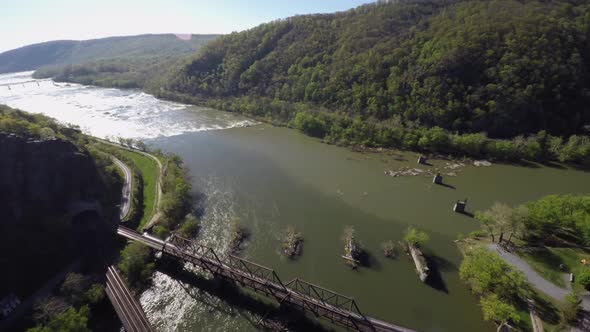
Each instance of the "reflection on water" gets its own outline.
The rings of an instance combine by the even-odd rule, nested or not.
[[[150,138],[176,135],[184,133],[240,127],[252,125],[253,121],[226,113],[161,100],[137,90],[123,90],[84,86],[76,84],[56,83],[49,80],[44,80],[22,84],[17,83],[33,80],[31,76],[32,72],[0,75],[0,103],[34,113],[42,113],[58,120],[63,123],[70,123],[80,126],[85,132],[98,137]],[[10,87],[2,84],[12,84]]]

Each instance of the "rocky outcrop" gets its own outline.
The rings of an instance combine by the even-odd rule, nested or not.
[[[96,203],[103,188],[97,168],[91,156],[81,151],[72,142],[58,139],[46,140],[33,140],[13,135],[0,134],[0,207],[3,222],[15,221],[23,217],[34,217],[49,213],[55,215],[67,214],[72,206],[77,206],[81,203]]]

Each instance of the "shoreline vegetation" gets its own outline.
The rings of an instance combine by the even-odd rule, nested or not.
[[[149,151],[143,142],[131,140],[119,139],[118,143],[97,141],[100,149],[122,158],[133,166],[134,178],[140,179],[141,186],[132,189],[132,201],[145,202],[139,205],[141,212],[134,214],[136,218],[128,220],[137,230],[143,230],[152,223],[150,231],[157,237],[165,239],[173,232],[177,232],[181,236],[189,238],[198,234],[200,220],[193,213],[193,205],[190,193],[191,187],[187,173],[179,156],[172,154],[164,154],[161,150]],[[120,252],[120,260],[118,266],[126,281],[133,287],[140,290],[148,286],[155,268],[153,253],[148,247],[138,242],[133,242],[126,245]],[[161,170],[159,164],[164,164]],[[141,200],[134,198],[140,196]]]
[[[157,165],[149,158],[136,152],[127,149],[123,146],[119,147],[113,146],[97,140],[95,147],[99,150],[115,156],[127,165],[131,170],[133,174],[132,189],[132,202],[129,215],[125,222],[137,229],[142,229],[151,218],[156,209],[156,182],[159,176]]]
[[[394,150],[407,151],[455,159],[468,158],[520,164],[530,162],[548,163],[555,162],[570,164],[587,169],[590,165],[590,136],[579,134],[566,137],[551,135],[542,130],[534,134],[520,135],[510,139],[494,138],[484,132],[474,133],[462,133],[450,131],[439,127],[428,127],[405,124],[400,120],[394,125],[379,122],[375,119],[364,119],[347,114],[318,109],[316,105],[305,103],[297,103],[279,102],[262,97],[256,100],[245,98],[215,99],[196,97],[163,90],[157,91],[142,89],[160,99],[192,105],[212,108],[232,113],[237,113],[268,124],[295,129],[308,136],[316,138],[327,144],[346,147],[356,151],[378,153]],[[254,108],[266,109],[269,114],[263,115],[250,112]],[[62,79],[57,82],[80,83],[71,79]],[[102,87],[121,88],[110,84],[98,84]],[[275,114],[291,114],[288,116],[275,116]],[[288,110],[298,110],[293,114]]]
[[[292,103],[264,98],[233,97],[228,99],[221,99],[198,98],[167,91],[153,92],[156,98],[212,108],[248,116],[260,121],[297,130],[311,137],[317,138],[328,144],[346,147],[359,151],[381,152],[385,150],[397,150],[439,155],[445,154],[457,158],[488,159],[494,161],[517,163],[522,162],[559,162],[579,165],[585,168],[590,167],[590,136],[580,134],[567,137],[551,135],[543,129],[534,134],[520,135],[507,139],[489,137],[486,132],[464,133],[450,131],[440,127],[427,127],[410,123],[404,123],[401,118],[392,123],[384,123],[372,118],[365,119],[344,113],[332,112],[307,103]],[[253,113],[251,109],[261,109],[268,114]]]
[[[132,201],[132,210],[126,222],[138,230],[143,230],[152,223],[150,231],[157,237],[164,239],[168,237],[171,232],[176,232],[181,236],[189,238],[198,234],[200,220],[193,213],[193,205],[190,193],[191,187],[187,172],[182,166],[182,160],[179,156],[172,154],[164,154],[161,150],[149,151],[146,145],[141,141],[119,138],[116,143],[108,140],[94,139],[93,148],[104,153],[113,155],[125,162],[132,170],[134,178],[131,197]],[[120,252],[119,268],[126,281],[134,288],[141,290],[149,285],[155,267],[153,253],[149,248],[138,242],[133,242],[126,245]]]
[[[558,330],[569,325],[576,326],[586,324],[581,313],[579,292],[590,290],[590,267],[585,263],[589,255],[587,247],[590,242],[590,195],[550,195],[514,207],[501,203],[494,203],[488,210],[475,212],[475,217],[481,224],[482,230],[473,232],[467,238],[456,241],[459,249],[465,257],[460,268],[460,276],[470,287],[475,294],[480,296],[484,318],[495,321],[499,326],[510,324],[523,324],[522,319],[529,310],[545,313],[539,317],[548,325],[553,326]],[[568,287],[564,278],[571,272],[574,276],[570,293],[561,299],[555,299],[555,291],[551,292],[553,299],[543,293],[544,289],[535,289],[536,284],[529,285],[522,272],[509,265],[495,252],[490,249],[492,244],[498,246],[521,257],[542,277],[565,291]],[[499,302],[505,303],[502,311]]]

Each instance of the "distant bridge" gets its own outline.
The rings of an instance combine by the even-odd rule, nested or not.
[[[7,87],[9,91],[10,89],[11,91],[11,86],[18,86],[20,85],[24,87],[26,83],[27,84],[36,83],[39,87],[41,82],[45,82],[52,81],[51,79],[37,79],[35,80],[31,80],[16,82],[0,84],[0,87]]]
[[[184,238],[175,235],[167,242],[148,235],[142,235],[126,227],[119,226],[118,234],[128,239],[140,242],[147,246],[173,257],[200,267],[210,272],[215,276],[223,278],[277,300],[281,305],[286,304],[304,311],[326,319],[333,323],[355,331],[394,332],[416,332],[413,330],[363,315],[357,305],[354,299],[348,297],[296,278],[284,285],[274,270],[232,255],[225,261],[221,261],[213,249]]]

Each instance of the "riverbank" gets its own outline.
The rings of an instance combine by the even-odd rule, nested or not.
[[[590,166],[590,137],[582,135],[573,135],[569,137],[552,136],[543,131],[534,134],[517,136],[511,139],[490,138],[484,133],[455,133],[436,127],[429,128],[406,124],[400,119],[393,125],[389,122],[385,124],[370,118],[366,119],[352,117],[345,113],[333,112],[313,104],[300,102],[294,103],[266,98],[235,97],[224,99],[198,97],[160,88],[155,90],[147,85],[141,89],[146,93],[151,94],[163,100],[178,102],[192,105],[208,107],[234,113],[238,113],[265,123],[297,129],[307,135],[318,138],[325,143],[343,146],[359,151],[378,151],[384,149],[410,151],[423,154],[451,155],[454,160],[469,157],[475,159],[488,159],[497,162],[522,163],[535,162],[551,162],[555,161],[576,164],[586,168]],[[61,77],[61,82],[80,83],[75,77]],[[107,82],[98,86],[113,88],[119,88]]]
[[[133,176],[136,180],[132,187],[131,202],[132,202],[129,215],[137,217],[132,218],[131,223],[137,224],[137,229],[141,230],[153,220],[157,214],[161,195],[161,188],[160,184],[163,171],[160,162],[157,157],[143,151],[140,151],[104,140],[96,138],[94,138],[97,143],[97,148],[105,152],[109,153],[122,159],[128,164],[133,165]]]
[[[485,133],[452,133],[438,127],[406,126],[401,119],[394,125],[381,123],[373,119],[362,119],[358,117],[352,117],[345,113],[333,112],[309,103],[292,103],[262,98],[237,97],[226,99],[217,99],[191,96],[186,94],[161,89],[157,91],[146,91],[162,99],[209,107],[225,111],[239,113],[270,124],[297,129],[307,135],[321,139],[325,143],[348,147],[356,150],[377,149],[383,148],[437,154],[449,154],[457,158],[468,157],[478,159],[482,158],[505,162],[559,161],[590,166],[590,137],[581,135],[574,135],[564,138],[550,135],[543,131],[526,137],[523,135],[510,139],[489,138]]]
[[[126,150],[122,150],[121,153],[129,158],[139,170],[143,185],[143,210],[142,217],[139,222],[137,228],[141,230],[150,223],[157,213],[161,194],[160,193],[161,169],[159,165],[151,158],[137,152]]]
[[[496,244],[485,238],[471,237],[456,241],[457,247],[465,258],[479,250],[487,251],[500,258],[513,269],[522,275],[528,283],[524,288],[517,290],[524,293],[526,297],[519,303],[514,304],[520,319],[518,323],[518,327],[526,331],[533,331],[536,323],[538,327],[539,319],[540,319],[545,330],[553,330],[560,331],[567,326],[566,322],[561,321],[562,313],[564,309],[564,302],[569,290],[559,288],[539,275],[525,262],[514,254],[508,252]],[[502,277],[491,275],[492,279]]]

